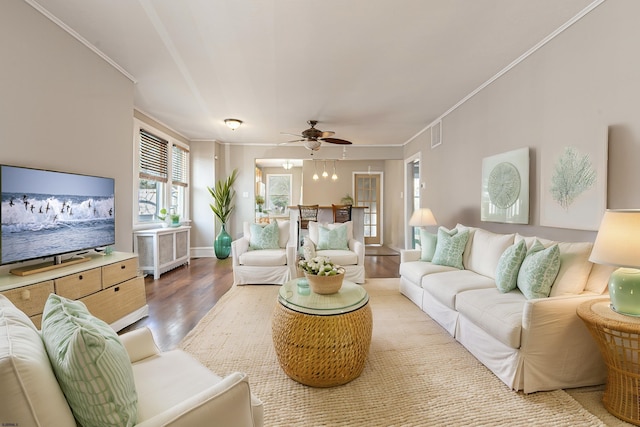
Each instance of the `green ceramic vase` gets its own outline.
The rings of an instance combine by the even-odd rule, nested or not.
[[[230,255],[232,238],[227,232],[226,229],[225,224],[223,223],[220,231],[217,236],[215,240],[214,245],[215,254],[218,259],[226,259]]]

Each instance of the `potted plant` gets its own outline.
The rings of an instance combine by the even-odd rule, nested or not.
[[[338,292],[341,288],[345,272],[345,268],[331,262],[330,258],[322,256],[317,256],[310,259],[302,259],[298,262],[298,266],[303,270],[312,291],[319,294],[332,294]]]
[[[353,205],[354,203],[354,199],[347,193],[341,200],[341,204],[346,205]]]
[[[217,181],[215,187],[206,187],[214,200],[210,207],[215,216],[221,223],[221,229],[214,243],[214,250],[218,259],[224,259],[229,256],[231,249],[231,237],[226,230],[226,224],[235,207],[233,200],[235,193],[233,186],[237,177],[237,169],[234,169],[231,175],[225,179]]]
[[[258,207],[258,212],[263,212],[263,206],[265,202],[265,200],[263,196],[258,194],[255,197],[255,202]]]

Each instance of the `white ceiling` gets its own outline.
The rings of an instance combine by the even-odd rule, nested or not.
[[[235,144],[277,144],[294,138],[281,132],[298,134],[308,127],[307,119],[319,120],[318,129],[336,131],[335,138],[347,139],[358,145],[401,146],[453,106],[590,5],[594,0],[176,0],[25,0],[53,19],[58,20],[120,67],[135,81],[135,107],[191,140],[214,140]],[[245,121],[237,131],[228,130],[222,120],[232,117]]]

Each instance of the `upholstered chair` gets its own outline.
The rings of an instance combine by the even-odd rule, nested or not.
[[[245,222],[243,226],[243,236],[232,242],[232,256],[234,285],[255,284],[284,284],[295,275],[297,242],[295,236],[290,236],[290,220],[277,220],[267,224],[252,224]]]
[[[308,225],[309,236],[305,240],[303,252],[309,256],[325,256],[331,259],[332,262],[340,265],[345,268],[345,279],[355,283],[361,284],[365,282],[365,275],[364,260],[365,252],[364,243],[353,238],[353,221],[343,223],[321,224],[317,222],[310,221]]]

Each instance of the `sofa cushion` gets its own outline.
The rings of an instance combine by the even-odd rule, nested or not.
[[[490,288],[495,288],[495,283],[493,279],[478,274],[469,270],[452,270],[452,271],[436,273],[427,275],[422,278],[421,285],[425,292],[427,294],[449,308],[455,309],[456,295],[467,290]]]
[[[499,259],[506,249],[514,243],[514,234],[497,234],[478,228],[476,228],[471,238],[471,246],[468,254],[465,252],[466,261],[464,268],[474,271],[485,276],[495,278],[497,264]]]
[[[469,231],[465,230],[458,232],[458,229],[448,230],[441,226],[438,230],[436,249],[432,261],[433,264],[445,265],[460,269],[464,269],[462,262],[462,255],[469,236]]]
[[[431,262],[436,249],[437,239],[437,234],[431,233],[424,229],[420,229],[419,231],[421,251],[421,255],[420,260],[422,261]]]
[[[588,279],[593,265],[588,259],[593,245],[591,242],[579,242],[575,243],[567,242],[558,242],[546,239],[542,239],[534,237],[528,237],[517,234],[515,238],[516,242],[523,240],[527,243],[527,247],[531,248],[535,241],[539,241],[546,248],[558,243],[560,254],[560,269],[550,292],[550,296],[567,295],[579,294],[586,288]]]
[[[453,267],[438,265],[427,262],[419,261],[410,261],[401,263],[399,269],[399,275],[411,282],[421,286],[422,278],[426,275],[440,272],[451,271],[456,271],[457,269]]]
[[[527,252],[525,241],[520,241],[519,243],[515,243],[506,249],[501,256],[496,269],[495,278],[497,288],[502,294],[510,291],[516,289],[519,270]]]
[[[2,395],[0,399],[0,421],[17,426],[44,426],[49,425],[74,426],[75,422],[73,416],[52,370],[44,344],[35,326],[26,314],[17,308],[4,296],[0,294],[0,372]]]
[[[559,249],[557,243],[546,249],[538,240],[527,253],[519,272],[517,282],[517,286],[527,299],[542,298],[548,297],[552,285],[558,273],[560,265]]]
[[[91,315],[82,302],[69,300],[51,293],[45,305],[42,323],[42,335],[54,372],[76,419],[84,426],[130,426],[136,423],[138,401],[130,359],[126,350],[117,335],[109,325]]]
[[[318,226],[318,241],[317,248],[318,250],[335,249],[348,250],[347,225],[343,224],[332,229],[322,226]]]
[[[492,336],[510,347],[515,349],[520,348],[521,340],[523,311],[526,300],[522,293],[517,290],[502,294],[495,288],[489,288],[462,292],[456,297],[455,310]]]
[[[313,221],[309,221],[308,226],[309,236],[315,245],[317,245],[319,240],[319,226],[321,225],[330,230],[343,225],[347,227],[347,240],[353,239],[353,221],[348,221],[344,223],[336,223],[322,224]]]
[[[551,289],[550,296],[569,295],[576,295],[581,293],[584,289],[593,265],[589,260],[590,253],[593,246],[592,242],[579,242],[575,243],[563,242],[558,243],[560,258],[560,268],[557,276]]]
[[[289,240],[290,228],[290,220],[276,220],[279,230],[279,235],[278,246],[281,248],[285,248]]]
[[[348,250],[316,250],[316,256],[324,256],[329,258],[332,262],[341,266],[356,265],[358,264],[358,257],[356,253],[352,251]]]
[[[283,249],[277,248],[279,249],[268,249],[248,251],[239,256],[239,264],[247,266],[268,266],[285,265],[287,264],[286,251]]]
[[[259,224],[250,224],[249,250],[254,250],[275,249],[279,248],[279,228],[276,220],[273,222],[265,225]]]
[[[619,267],[610,266],[601,264],[593,264],[590,274],[583,292],[593,294],[601,294],[605,292],[608,288],[608,283],[611,273]]]

